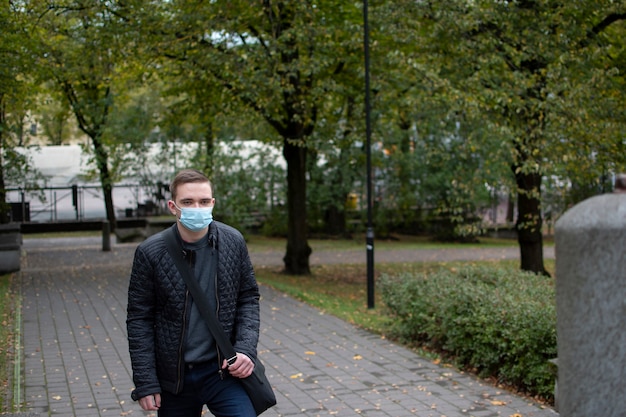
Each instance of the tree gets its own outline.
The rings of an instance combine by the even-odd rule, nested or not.
[[[374,142],[378,152],[374,154],[373,163],[376,170],[376,188],[375,209],[378,235],[399,228],[416,232],[435,232],[438,239],[461,241],[471,241],[481,232],[479,212],[488,202],[488,187],[502,186],[503,163],[491,162],[495,146],[486,146],[481,125],[468,118],[449,85],[449,81],[439,75],[439,63],[441,56],[431,54],[422,46],[429,35],[430,27],[425,19],[419,19],[419,2],[384,2],[376,4],[372,11],[372,59]]]
[[[307,180],[306,175],[308,148],[315,146],[310,139],[323,108],[321,104],[333,90],[336,75],[345,71],[360,68],[359,56],[355,53],[359,48],[359,10],[352,4],[329,0],[315,4],[293,0],[281,2],[264,1],[252,4],[246,1],[195,3],[190,2],[170,3],[138,1],[132,7],[135,22],[158,21],[146,39],[156,43],[164,55],[180,63],[183,77],[193,76],[202,81],[207,76],[233,99],[255,112],[278,133],[282,142],[282,152],[287,164],[287,183],[288,231],[286,253],[284,259],[286,272],[294,274],[310,274],[309,258],[311,250],[307,240]],[[169,43],[164,44],[163,33]]]
[[[109,151],[103,137],[115,99],[115,82],[124,75],[123,65],[132,62],[129,49],[132,45],[123,21],[112,2],[103,2],[88,0],[66,0],[51,4],[39,1],[28,2],[30,15],[35,24],[32,32],[37,42],[37,52],[39,60],[37,70],[41,81],[52,80],[69,105],[77,121],[79,129],[90,138],[94,161],[97,169],[104,196],[106,217],[110,224],[111,230],[115,230],[116,220],[112,191],[115,180],[115,173],[111,171]]]
[[[19,132],[23,132],[23,118],[28,108],[29,95],[33,93],[33,85],[28,73],[31,58],[28,37],[21,19],[20,9],[19,5],[9,2],[0,8],[0,25],[2,29],[0,33],[0,59],[2,63],[0,67],[0,223],[6,223],[10,221],[10,208],[7,202],[7,184],[14,182],[19,179],[21,185],[25,185],[30,178],[29,171],[33,171],[27,159],[16,150],[16,146],[24,144],[23,137]]]
[[[77,133],[76,124],[72,122],[73,115],[67,102],[56,90],[53,85],[52,88],[43,90],[38,107],[39,114],[37,119],[42,131],[42,135],[47,138],[48,144],[56,146],[64,144]]]
[[[559,156],[554,163],[557,174],[552,182],[557,184],[564,195],[563,205],[567,207],[594,195],[612,191],[614,174],[626,171],[626,142],[623,138],[626,133],[626,96],[624,87],[626,82],[626,45],[624,41],[626,9],[615,4],[613,10],[609,7],[592,11],[595,15],[584,35],[577,38],[579,47],[562,58],[563,65],[567,70],[562,72],[563,85],[562,97],[557,110],[560,117],[556,121],[564,137],[576,138],[575,147],[567,140],[555,140],[552,147],[554,154]]]
[[[516,224],[520,248],[522,269],[545,274],[543,257],[541,195],[542,179],[550,170],[550,163],[560,156],[551,153],[557,143],[567,143],[567,154],[571,154],[576,146],[571,146],[580,136],[573,130],[568,130],[572,137],[565,137],[560,129],[566,122],[561,111],[569,95],[568,88],[584,86],[584,81],[593,76],[589,70],[576,73],[564,66],[563,62],[580,62],[582,56],[598,52],[597,34],[624,16],[616,18],[616,10],[621,6],[607,0],[600,3],[523,0],[506,2],[489,0],[475,1],[458,0],[444,3],[426,2],[419,4],[420,21],[427,25],[426,35],[420,44],[419,51],[437,59],[439,77],[451,83],[447,94],[462,104],[465,117],[482,122],[489,134],[482,136],[501,143],[517,186],[518,219]],[[567,120],[578,127],[582,120]],[[589,106],[590,102],[583,102],[578,109]]]
[[[346,205],[350,194],[361,190],[359,186],[365,176],[364,170],[363,129],[358,126],[363,114],[357,108],[359,94],[351,89],[349,83],[342,84],[342,93],[334,100],[329,100],[324,104],[328,109],[324,118],[318,124],[312,137],[318,144],[315,149],[310,149],[307,171],[310,178],[308,200],[310,209],[309,219],[313,224],[312,230],[336,236],[345,236],[349,235]],[[350,210],[356,210],[356,206]]]

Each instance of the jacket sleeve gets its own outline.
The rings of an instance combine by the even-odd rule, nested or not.
[[[135,388],[131,395],[133,400],[137,400],[145,396],[162,392],[158,381],[156,368],[154,323],[155,319],[155,296],[153,275],[154,269],[143,251],[140,245],[135,252],[129,283],[127,313],[127,330],[131,363]]]

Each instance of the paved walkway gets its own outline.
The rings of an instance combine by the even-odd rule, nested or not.
[[[259,352],[278,396],[278,405],[265,413],[265,417],[286,416],[451,417],[549,417],[559,416],[553,410],[480,381],[471,376],[433,363],[400,346],[357,328],[266,287],[261,287],[262,332],[259,345]],[[22,369],[23,386],[13,394],[24,404],[22,411],[30,416],[155,416],[144,412],[130,398],[132,383],[125,327],[128,276],[135,244],[113,244],[111,252],[103,252],[97,240],[57,239],[38,240],[26,239],[21,273]],[[314,254],[310,260],[313,265],[320,262],[365,262],[365,255],[354,252],[354,258],[339,254]],[[409,259],[454,259],[458,252],[426,251],[411,251]],[[252,255],[254,264],[275,264],[283,255],[261,253]],[[499,249],[494,253],[474,251],[472,259],[519,256]],[[376,261],[399,258],[402,252],[387,253],[375,253]]]

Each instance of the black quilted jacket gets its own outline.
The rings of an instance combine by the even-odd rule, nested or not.
[[[135,400],[164,390],[176,394],[182,389],[184,368],[183,357],[184,337],[190,314],[190,295],[183,280],[167,250],[162,233],[172,233],[166,230],[150,237],[138,246],[135,253],[128,291],[127,330],[135,388],[131,396]],[[210,226],[207,237],[210,242],[217,242],[218,258],[217,281],[218,318],[236,351],[255,359],[260,326],[259,305],[259,293],[252,266],[243,236],[236,229],[214,220]]]

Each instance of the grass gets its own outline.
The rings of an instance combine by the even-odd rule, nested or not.
[[[347,265],[343,264],[315,266],[311,268],[311,276],[295,276],[282,273],[279,268],[273,267],[255,268],[258,282],[266,285],[359,327],[384,336],[389,323],[392,318],[388,314],[375,288],[374,295],[374,308],[368,308],[367,301],[367,273],[365,265]],[[417,273],[426,273],[441,268],[458,268],[467,264],[466,260],[450,262],[388,263],[379,263],[375,264],[374,279],[384,273],[394,275],[402,272]],[[500,261],[480,261],[480,263],[496,263],[500,265],[518,265],[518,260],[502,260]],[[549,271],[554,269],[554,260],[545,260],[546,267]]]
[[[310,276],[295,276],[282,273],[282,267],[256,267],[255,271],[259,282],[306,303],[326,313],[385,338],[392,338],[388,334],[393,318],[381,300],[380,291],[374,290],[374,308],[368,308],[367,270],[364,264],[312,266]],[[455,261],[451,262],[428,262],[376,263],[374,269],[374,281],[382,274],[396,275],[400,273],[427,274],[442,268],[457,269],[468,265],[468,261]],[[459,244],[446,244],[433,242],[425,238],[401,237],[396,240],[375,241],[376,250],[413,249],[432,249],[459,248]],[[366,250],[362,241],[309,240],[309,244],[314,251],[331,250]],[[253,237],[249,240],[250,252],[267,250],[271,247],[284,250],[285,240]],[[462,248],[475,247],[517,247],[517,242],[513,240],[491,239],[481,239],[479,244],[463,244]],[[412,349],[417,353],[438,363],[443,360],[439,354],[416,345],[405,346]],[[494,264],[498,266],[519,268],[519,260],[498,260],[496,261],[470,261],[477,264]],[[547,270],[554,276],[555,263],[553,259],[545,259],[544,263]],[[549,240],[543,243],[547,246],[553,245],[553,241]],[[445,366],[456,366],[449,363]]]
[[[9,376],[11,372],[10,364],[13,360],[15,335],[14,331],[16,323],[15,322],[16,299],[12,291],[12,282],[13,274],[0,275],[0,316],[1,320],[0,333],[0,368],[6,372],[0,372],[0,410],[6,410],[7,406],[6,401],[8,397],[9,382]]]
[[[397,249],[425,249],[464,248],[492,248],[518,246],[516,240],[481,237],[477,243],[448,243],[436,242],[428,237],[422,236],[414,236],[396,235],[389,238],[377,238],[375,241],[375,249],[388,250]],[[335,250],[365,250],[365,237],[361,235],[356,235],[351,239],[309,239],[308,243],[314,251]],[[250,252],[260,252],[270,250],[284,250],[287,241],[283,238],[274,238],[256,235],[248,235],[247,238]],[[544,239],[544,245],[548,246],[553,245],[552,239]]]
[[[375,309],[367,308],[367,286],[366,279],[367,273],[365,265],[340,265],[311,266],[311,276],[293,276],[282,273],[279,267],[255,268],[258,281],[362,328],[384,335],[386,326],[391,318],[385,315],[380,299],[375,298]],[[401,235],[386,239],[376,239],[375,244],[375,251],[414,249],[488,248],[517,247],[517,241],[508,239],[480,238],[478,243],[465,244],[433,242],[429,237]],[[375,263],[375,278],[383,273],[394,274],[402,272],[420,273],[444,267],[451,268],[458,267],[468,262],[455,262]],[[353,239],[310,239],[308,243],[314,251],[365,251],[365,236],[359,236]],[[253,235],[248,237],[248,246],[251,253],[275,250],[285,250],[286,240]],[[517,264],[519,261],[504,260],[496,262]],[[546,268],[550,271],[550,260],[545,260]],[[546,239],[544,245],[552,245],[553,241]]]

